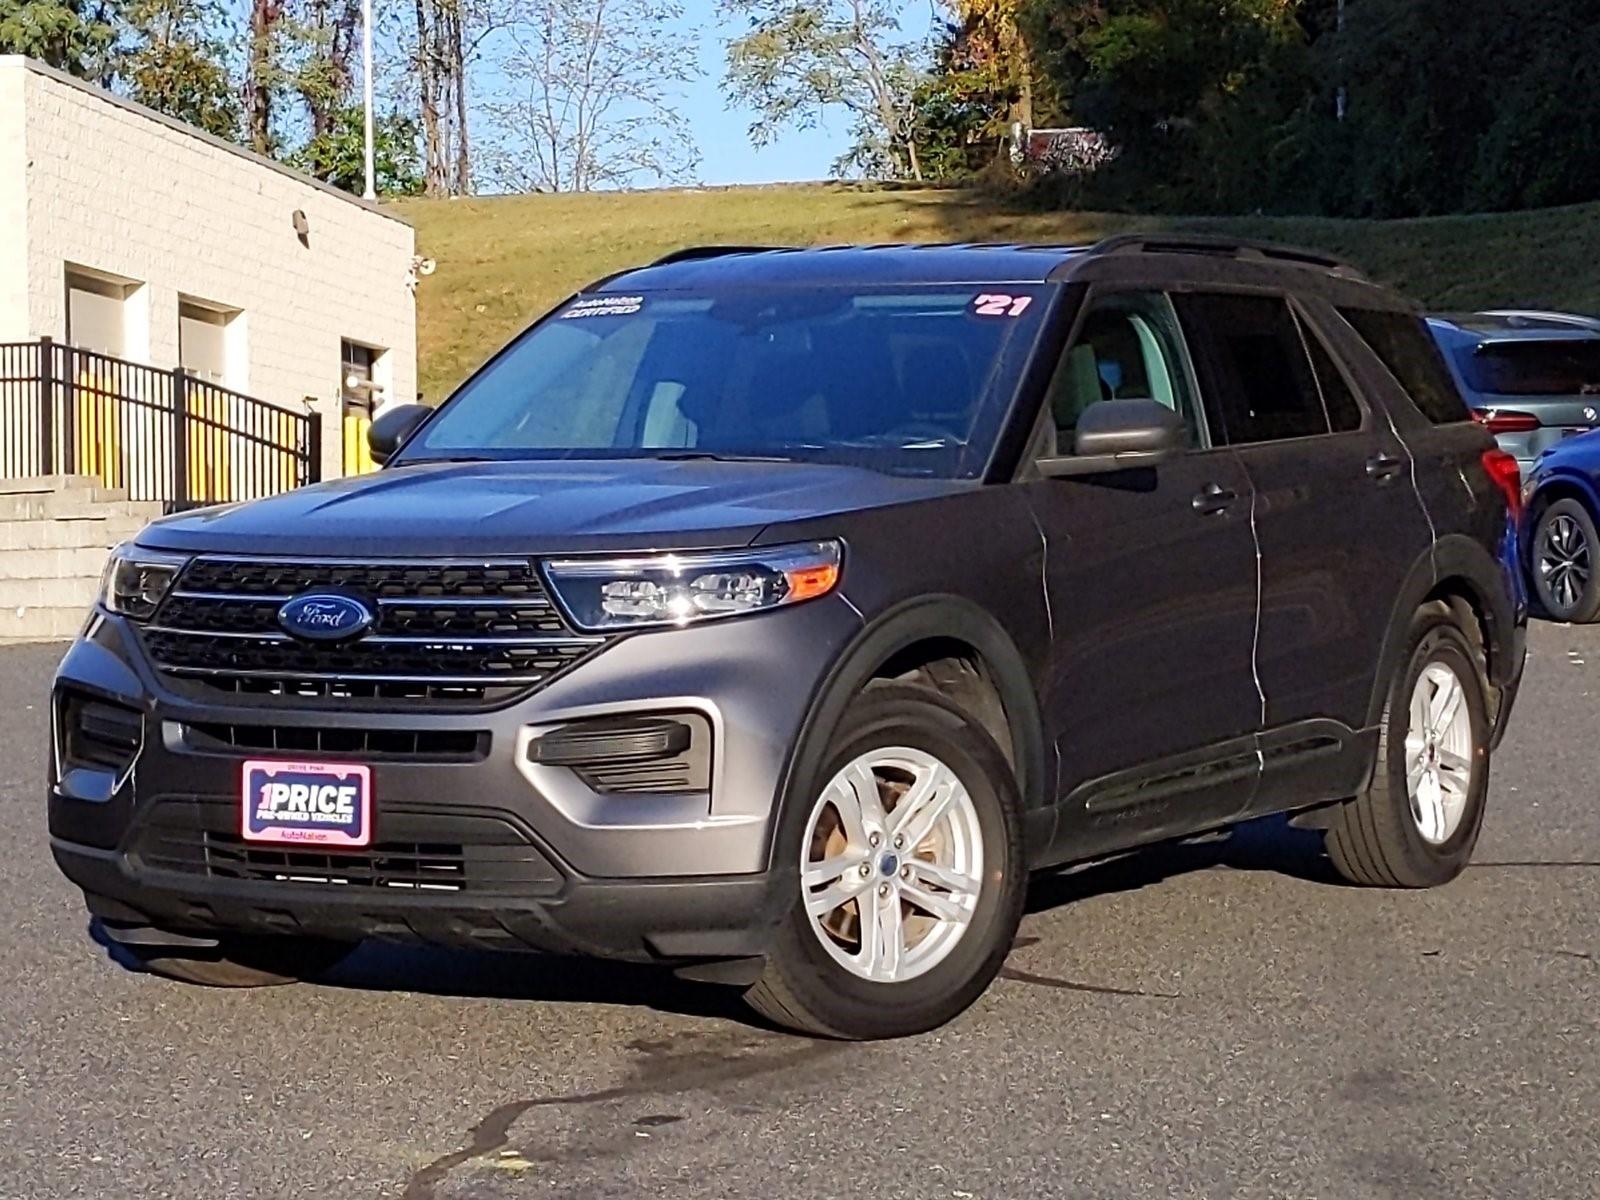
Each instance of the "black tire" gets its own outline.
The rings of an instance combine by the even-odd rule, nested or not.
[[[1340,807],[1326,836],[1326,849],[1333,866],[1348,882],[1368,886],[1420,888],[1443,885],[1459,875],[1469,862],[1482,825],[1489,777],[1490,725],[1482,649],[1454,611],[1440,602],[1421,608],[1413,617],[1402,665],[1391,684],[1381,722],[1375,769],[1369,788]],[[1410,701],[1420,676],[1434,662],[1448,666],[1462,686],[1463,702],[1470,716],[1473,751],[1465,804],[1454,833],[1438,844],[1425,839],[1412,812],[1405,763]]]
[[[795,903],[780,925],[760,978],[744,995],[749,1004],[766,1019],[806,1034],[844,1039],[881,1039],[917,1034],[944,1024],[970,1006],[995,977],[1011,947],[1022,913],[1027,883],[1017,784],[1003,754],[988,733],[960,707],[930,689],[898,683],[869,688],[845,711],[817,779],[793,802],[799,813],[788,813],[776,849],[779,866],[798,868],[805,827],[816,795],[846,764],[877,747],[904,746],[930,754],[955,773],[973,801],[983,842],[983,884],[964,932],[944,959],[919,976],[900,982],[867,981],[836,962],[821,945],[803,905],[798,873],[794,878]]]
[[[287,985],[320,976],[343,960],[355,947],[350,943],[311,938],[224,936],[214,949],[141,945],[118,941],[115,930],[97,922],[99,939],[114,945],[117,954],[136,969],[191,984],[222,988],[248,988]]]
[[[1559,499],[1544,509],[1537,521],[1529,550],[1529,576],[1542,611],[1555,620],[1577,624],[1592,623],[1600,614],[1600,573],[1596,569],[1595,559],[1600,553],[1600,539],[1593,517],[1582,503],[1573,499]],[[1563,573],[1557,564],[1574,558],[1578,560],[1582,586],[1577,586],[1580,576],[1571,576],[1571,588],[1560,586]],[[1565,535],[1556,543],[1557,533]]]

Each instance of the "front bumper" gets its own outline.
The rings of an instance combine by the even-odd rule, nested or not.
[[[353,940],[368,937],[583,953],[623,958],[681,960],[758,955],[792,892],[792,878],[769,868],[772,833],[788,764],[826,670],[860,629],[860,619],[842,599],[830,598],[741,620],[626,637],[532,694],[495,711],[356,710],[326,700],[270,704],[206,699],[175,690],[149,666],[132,629],[119,618],[101,615],[70,650],[58,670],[57,687],[139,711],[143,740],[126,778],[100,783],[52,763],[48,818],[56,861],[106,920],[193,935],[232,931],[302,934]],[[484,751],[468,760],[369,759],[374,799],[373,844],[367,851],[288,855],[238,838],[240,763],[262,754],[195,739],[196,726],[267,725],[293,730],[473,732]],[[564,768],[528,762],[529,738],[579,719],[674,712],[700,713],[712,733],[709,789],[675,794],[596,792]]]

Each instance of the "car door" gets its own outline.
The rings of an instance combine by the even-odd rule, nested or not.
[[[1370,411],[1312,322],[1284,295],[1195,293],[1177,299],[1181,321],[1195,353],[1214,435],[1237,452],[1255,491],[1254,524],[1261,557],[1261,609],[1255,664],[1265,700],[1262,785],[1253,808],[1262,811],[1351,794],[1360,787],[1376,733],[1366,730],[1381,650],[1403,580],[1432,541],[1431,529],[1412,485],[1410,454],[1381,413]]]
[[[1050,388],[1045,439],[1070,454],[1077,416],[1100,399],[1153,398],[1181,413],[1189,430],[1190,450],[1157,466],[1087,477],[1036,479],[1026,489],[1044,544],[1043,581],[1051,614],[1053,642],[1045,680],[1044,716],[1059,755],[1058,857],[1087,854],[1204,826],[1246,807],[1258,774],[1254,740],[1262,708],[1251,665],[1256,616],[1256,554],[1250,526],[1251,483],[1235,452],[1211,444],[1184,341],[1170,298],[1158,292],[1093,291]]]

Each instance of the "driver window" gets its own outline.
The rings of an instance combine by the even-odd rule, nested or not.
[[[1109,295],[1093,299],[1073,345],[1066,353],[1051,386],[1050,400],[1059,447],[1069,449],[1079,416],[1091,404],[1099,400],[1151,398],[1183,417],[1192,448],[1203,445],[1177,320],[1169,299],[1163,293]]]

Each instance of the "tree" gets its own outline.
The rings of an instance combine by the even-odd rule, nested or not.
[[[485,105],[500,134],[489,159],[497,184],[514,190],[579,191],[690,179],[699,161],[688,124],[672,105],[671,85],[689,82],[696,75],[694,44],[676,25],[682,14],[674,0],[529,0],[508,32],[512,48],[500,68],[515,90]]]
[[[105,83],[109,79],[121,20],[119,0],[0,0],[0,54],[19,54],[33,57],[83,78]]]
[[[224,48],[218,35],[226,15],[214,0],[135,0],[127,12],[133,41],[120,60],[119,71],[133,100],[231,141],[239,137],[241,112],[237,88],[226,63]]]
[[[311,139],[289,157],[290,164],[328,183],[354,193],[364,190],[365,173],[364,152],[364,115],[361,106],[348,106],[336,112],[332,126]],[[415,195],[422,191],[422,181],[417,162],[417,130],[415,122],[396,111],[375,118],[374,131],[375,186],[378,193],[385,196]]]
[[[469,69],[485,39],[515,19],[501,15],[507,7],[480,0],[413,0],[413,23],[410,49],[425,157],[424,175],[426,195],[465,195],[473,190],[474,178],[467,84]]]
[[[280,27],[285,14],[285,0],[250,0],[249,35],[247,49],[247,76],[245,88],[245,106],[248,143],[257,154],[271,155],[275,150],[274,118],[277,97],[283,82],[283,72],[280,66]]]
[[[923,80],[928,47],[903,39],[890,0],[722,0],[724,12],[746,21],[749,30],[729,43],[726,81],[730,100],[751,107],[760,115],[748,130],[754,146],[769,145],[785,127],[812,128],[828,108],[843,108],[853,117],[856,145],[836,165],[836,171],[857,167],[870,174],[922,180],[917,137],[916,89]]]
[[[300,46],[300,59],[292,84],[307,109],[312,140],[332,132],[350,98],[354,84],[351,58],[361,32],[361,0],[301,0],[301,12],[297,14],[293,33]]]

